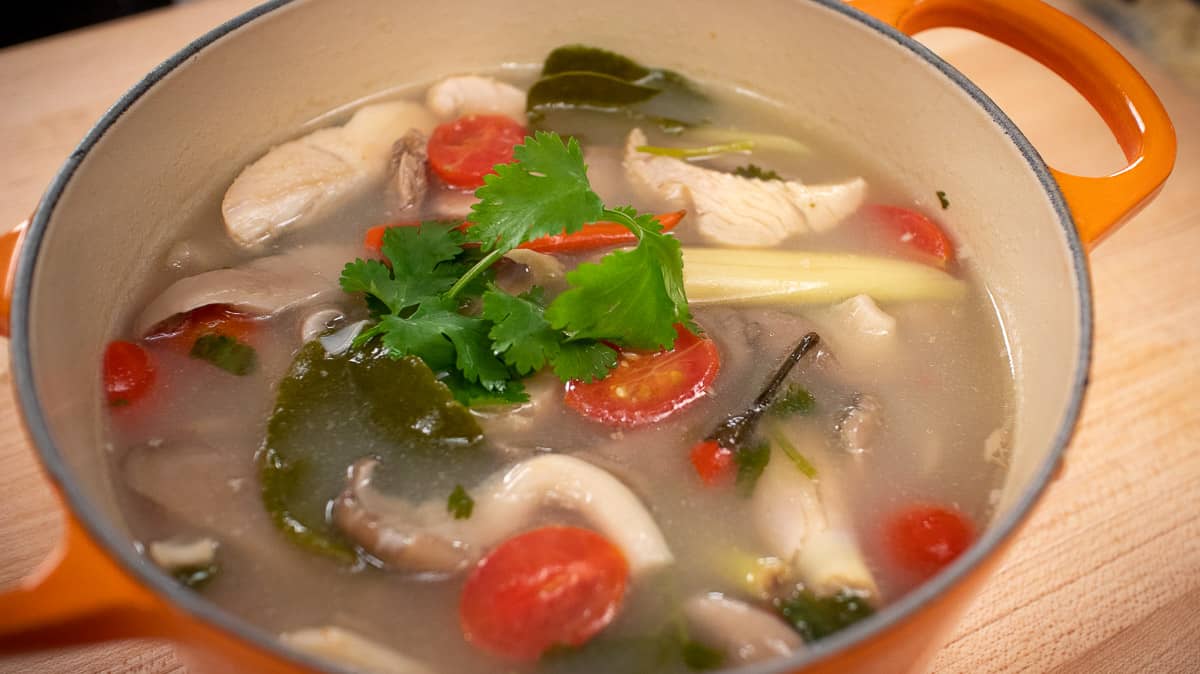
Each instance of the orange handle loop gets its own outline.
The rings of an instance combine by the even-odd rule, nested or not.
[[[1133,66],[1102,38],[1078,21],[1038,0],[849,0],[849,4],[910,35],[932,28],[945,27],[963,28],[991,37],[1030,56],[1059,75],[1084,96],[1104,120],[1117,139],[1130,165],[1106,177],[1084,177],[1051,169],[1071,211],[1082,242],[1093,245],[1137,212],[1156,194],[1172,170],[1177,150],[1174,128],[1161,101]]]
[[[161,601],[131,578],[96,545],[72,516],[68,515],[64,536],[55,552],[32,574],[16,587],[0,593],[0,653],[19,652],[135,636],[164,636],[169,625]]]
[[[0,236],[0,271],[4,276],[3,286],[0,290],[0,337],[9,337],[9,324],[10,308],[15,274],[16,258],[29,221],[24,221],[8,232]]]

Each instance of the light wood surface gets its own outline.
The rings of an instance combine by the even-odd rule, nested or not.
[[[1141,55],[1117,42],[1165,98],[1181,140],[1178,168],[1157,201],[1093,253],[1097,336],[1092,382],[1080,429],[1071,445],[1065,474],[1049,491],[1012,550],[933,665],[937,672],[1200,672],[1200,391],[1200,124],[1200,106]],[[0,224],[15,223],[27,216],[53,173],[100,114],[150,68],[205,31],[255,3],[248,0],[203,0],[0,52]],[[1100,120],[1074,91],[1021,55],[962,31],[934,31],[920,38],[978,82],[1012,116],[1054,167],[1098,175],[1122,165],[1121,155]],[[8,389],[6,364],[0,384],[0,587],[21,578],[51,549],[61,527],[57,508],[24,436]],[[0,672],[98,672],[160,674],[183,671],[165,644],[131,642],[0,660]],[[1055,3],[1080,16],[1073,2]]]

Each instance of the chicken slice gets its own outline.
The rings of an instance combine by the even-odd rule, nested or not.
[[[433,670],[426,664],[368,639],[354,632],[335,626],[322,626],[306,628],[281,634],[280,639],[290,647],[308,654],[329,660],[345,667],[350,671],[366,674],[430,674]]]
[[[689,210],[700,234],[708,241],[719,244],[748,247],[765,247],[774,245],[793,235],[825,231],[833,228],[859,208],[866,196],[867,184],[861,177],[841,183],[822,185],[805,185],[797,181],[760,180],[704,168],[679,159],[639,152],[637,148],[646,144],[646,137],[640,129],[633,129],[628,136],[623,163],[629,182],[634,188],[666,201],[671,207]]]
[[[436,122],[424,105],[408,102],[391,102],[367,106],[357,111],[344,126],[322,129],[275,147],[241,172],[227,191],[221,206],[227,232],[236,243],[244,247],[260,245],[287,229],[303,227],[312,223],[347,201],[384,182],[391,166],[393,144],[412,129],[428,134]]]
[[[526,98],[523,91],[514,86],[489,77],[473,75],[448,77],[430,87],[426,97],[426,104],[441,120],[449,120],[470,114],[495,114],[507,116],[523,124],[526,122],[525,108]]]

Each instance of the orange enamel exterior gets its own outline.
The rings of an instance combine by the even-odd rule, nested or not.
[[[998,40],[1042,62],[1079,90],[1101,115],[1118,138],[1130,166],[1110,176],[1091,178],[1054,171],[1084,243],[1092,244],[1117,227],[1154,196],[1171,171],[1175,156],[1175,133],[1164,109],[1147,83],[1119,53],[1079,22],[1036,0],[852,0],[848,3],[909,35],[934,27],[967,28]],[[68,511],[65,534],[54,554],[17,588],[0,595],[0,653],[21,651],[131,637],[165,638],[202,647],[207,662],[236,664],[236,670],[283,674],[314,671],[283,660],[221,630],[190,617],[122,570]],[[928,605],[889,628],[804,669],[808,672],[901,672],[928,662],[1001,557],[1003,546]],[[14,258],[24,231],[24,225],[0,237],[0,264],[7,280],[0,301],[0,335],[7,335]]]

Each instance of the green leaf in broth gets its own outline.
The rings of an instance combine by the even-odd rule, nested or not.
[[[661,89],[638,84],[600,73],[578,72],[566,72],[560,74],[542,77],[528,90],[526,109],[532,111],[549,107],[582,107],[603,110],[615,110],[646,101],[661,93]]]
[[[299,351],[279,388],[259,466],[263,503],[278,528],[296,545],[352,564],[358,556],[326,520],[327,504],[343,489],[347,467],[363,456],[378,456],[386,468],[400,468],[416,481],[451,462],[466,460],[483,439],[481,430],[469,411],[454,399],[451,392],[418,357],[390,358],[385,348],[377,344],[354,348],[339,357],[327,354],[319,342],[309,342]]]
[[[620,54],[604,49],[582,45],[567,45],[555,49],[547,56],[542,69],[542,76],[552,75],[568,72],[589,72],[600,73],[628,81],[638,81],[651,75],[652,70]]]

